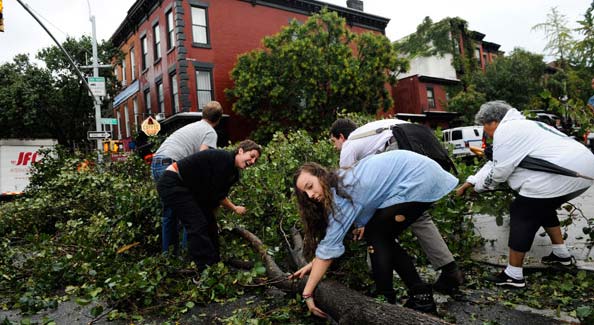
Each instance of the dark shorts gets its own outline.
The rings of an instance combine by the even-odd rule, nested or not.
[[[540,227],[547,228],[556,227],[560,225],[556,210],[564,203],[584,193],[588,188],[559,197],[549,198],[531,198],[518,195],[511,204],[510,209],[510,232],[508,244],[511,249],[520,252],[529,252],[535,236]]]

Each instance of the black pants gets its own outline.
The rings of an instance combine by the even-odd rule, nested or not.
[[[184,187],[177,173],[166,171],[162,176],[157,185],[157,189],[165,208],[171,208],[175,217],[180,220],[187,232],[188,246],[188,253],[200,270],[204,269],[206,266],[214,264],[220,261],[220,255],[217,224],[212,208],[201,206],[195,199],[191,192],[185,187]]]
[[[550,198],[531,198],[518,195],[510,205],[510,233],[508,242],[508,246],[512,249],[519,252],[528,252],[533,244],[534,238],[537,232],[540,227],[547,228],[556,227],[560,225],[556,210],[564,203],[579,196],[587,190],[587,188],[563,196]]]
[[[373,277],[376,283],[377,293],[385,296],[388,300],[392,300],[395,294],[393,287],[393,271],[395,270],[406,285],[408,289],[412,289],[418,286],[424,285],[416,270],[411,258],[404,250],[395,239],[430,207],[432,203],[416,202],[408,202],[377,210],[372,218],[365,227],[365,238],[369,245],[369,249],[373,272]],[[402,215],[406,218],[400,221],[395,219],[397,215]]]

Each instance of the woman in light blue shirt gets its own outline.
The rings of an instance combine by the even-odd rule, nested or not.
[[[426,312],[435,313],[435,307],[430,286],[425,284],[420,278],[410,258],[395,239],[433,203],[454,189],[458,182],[457,178],[442,169],[435,161],[411,151],[397,150],[367,157],[359,162],[351,168],[331,172],[316,163],[306,163],[295,174],[294,181],[300,214],[304,225],[305,237],[305,254],[315,255],[313,261],[295,273],[290,277],[301,277],[310,274],[303,295],[310,311],[317,316],[326,317],[325,313],[314,305],[313,292],[334,258],[341,256],[344,252],[343,240],[350,227],[354,224],[355,239],[364,239],[368,242],[374,277],[378,293],[383,295],[391,303],[395,303],[395,292],[392,286],[392,270],[397,272],[409,290],[411,297],[404,306]]]

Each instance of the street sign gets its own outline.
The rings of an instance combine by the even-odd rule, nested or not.
[[[101,124],[113,125],[117,125],[118,124],[118,120],[115,118],[101,118]]]
[[[89,140],[93,140],[110,139],[112,135],[111,132],[112,131],[88,131],[87,134],[87,139]]]
[[[88,77],[88,83],[91,89],[93,96],[106,96],[105,79],[104,77]]]
[[[141,124],[141,129],[146,135],[151,136],[156,135],[160,131],[161,127],[158,121],[153,118],[153,117],[149,116],[148,118],[144,120]]]

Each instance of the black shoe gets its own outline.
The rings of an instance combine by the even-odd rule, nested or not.
[[[437,315],[436,305],[433,298],[432,290],[430,285],[424,285],[422,286],[418,286],[413,289],[409,290],[409,298],[404,305],[404,307],[413,309],[421,312],[430,314]]]
[[[464,276],[461,270],[457,270],[453,272],[448,274],[442,272],[437,280],[433,285],[433,289],[438,292],[445,294],[451,294],[457,292],[460,285],[464,284]]]
[[[572,256],[564,258],[560,257],[559,257],[552,252],[551,253],[551,254],[547,256],[542,257],[541,261],[543,264],[554,265],[571,266],[575,265],[575,258]]]
[[[499,273],[499,274],[486,277],[485,280],[492,282],[499,286],[507,286],[519,288],[522,288],[526,286],[526,283],[524,279],[518,280],[512,278],[505,273],[505,271],[503,271]]]

